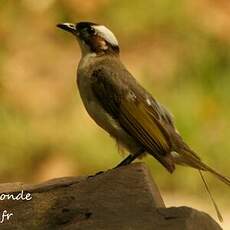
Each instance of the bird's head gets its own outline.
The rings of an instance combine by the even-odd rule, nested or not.
[[[89,22],[80,22],[75,24],[69,23],[61,23],[56,26],[60,28],[73,34],[77,39],[80,45],[82,53],[83,56],[89,53],[95,53],[98,55],[109,54],[118,55],[119,53],[119,49],[118,42],[115,36],[107,27],[93,23]]]

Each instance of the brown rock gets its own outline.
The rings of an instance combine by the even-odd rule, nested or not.
[[[115,169],[90,178],[82,177],[59,178],[37,185],[25,185],[21,183],[0,184],[0,192],[4,193],[17,195],[22,190],[32,193],[32,200],[28,201],[18,201],[8,200],[0,201],[1,211],[5,210],[14,214],[9,221],[5,220],[4,223],[0,224],[0,229],[7,230],[17,229],[20,230],[51,230],[55,229],[72,230],[118,230],[154,230],[167,230],[171,229],[182,230],[184,229],[189,230],[195,229],[196,230],[212,230],[221,229],[215,221],[211,217],[206,214],[187,207],[173,208],[165,208],[163,201],[157,188],[144,164],[137,163]],[[0,222],[2,213],[0,212]]]

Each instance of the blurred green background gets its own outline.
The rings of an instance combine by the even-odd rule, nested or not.
[[[119,39],[121,51],[121,58],[133,75],[161,102],[174,114],[177,127],[185,139],[200,156],[206,162],[226,175],[230,175],[229,163],[230,159],[230,121],[230,2],[226,0],[217,1],[209,0],[135,0],[131,2],[127,0],[110,1],[106,0],[17,0],[0,0],[0,172],[0,182],[19,181],[36,182],[59,176],[90,174],[113,167],[122,159],[113,140],[90,119],[83,107],[75,83],[76,68],[80,58],[80,50],[74,38],[55,27],[58,22],[92,21],[108,26]],[[173,198],[186,196],[187,201],[198,197],[209,205],[200,177],[195,170],[179,167],[172,176],[151,157],[143,159],[149,166],[160,189]],[[229,206],[229,189],[214,178],[207,176],[212,191],[222,207]]]

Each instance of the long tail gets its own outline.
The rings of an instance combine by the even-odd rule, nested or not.
[[[229,186],[230,186],[230,179],[227,177],[218,172],[210,167],[206,165],[202,162],[202,163],[205,167],[205,168],[204,170],[209,172],[213,174],[215,176],[220,180]]]
[[[207,183],[205,180],[204,176],[202,173],[202,171],[207,171],[211,173],[217,178],[229,186],[230,186],[230,179],[210,167],[201,161],[200,159],[192,150],[188,149],[184,149],[174,158],[175,162],[175,163],[192,167],[198,169],[199,172],[206,189],[206,190],[209,195],[209,196],[217,214],[217,216],[220,222],[224,221],[223,220],[222,216],[216,203],[211,193]]]
[[[200,160],[200,159],[192,150],[188,149],[184,149],[179,152],[178,157],[174,158],[176,164],[179,164],[189,166],[197,169],[203,171],[207,171],[211,173],[217,178],[229,186],[230,186],[230,178],[223,175],[207,165]]]
[[[205,186],[205,188],[207,192],[209,195],[211,201],[213,205],[216,212],[218,218],[220,222],[223,222],[223,218],[219,209],[214,199],[210,190],[206,181],[204,177],[204,175],[203,175],[201,170],[198,170],[202,180]]]

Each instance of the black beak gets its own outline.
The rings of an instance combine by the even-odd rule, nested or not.
[[[57,24],[57,27],[69,32],[70,32],[76,35],[76,28],[75,24],[69,23],[59,23],[61,24]]]

